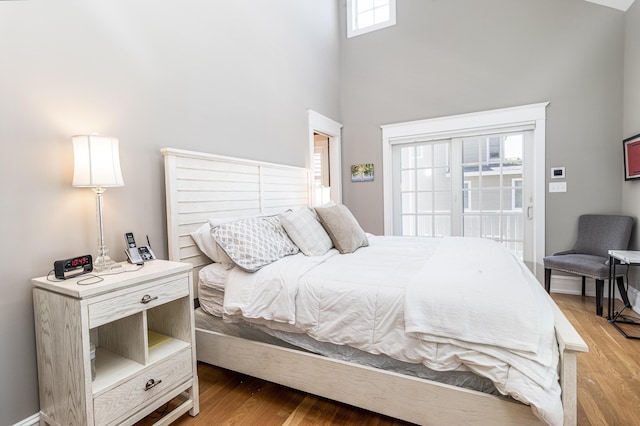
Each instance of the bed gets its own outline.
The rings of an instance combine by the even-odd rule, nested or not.
[[[514,400],[460,387],[321,355],[287,345],[274,344],[268,340],[256,341],[244,335],[230,335],[224,331],[196,325],[196,344],[198,360],[407,421],[419,424],[488,424],[543,424],[531,407]],[[164,148],[169,256],[171,260],[187,262],[194,264],[194,283],[198,282],[199,271],[212,262],[194,243],[191,234],[212,218],[221,219],[262,214],[275,214],[288,210],[295,211],[309,205],[310,182],[308,169],[182,150]],[[552,330],[559,354],[558,370],[561,405],[560,419],[554,422],[568,425],[576,424],[576,356],[587,349],[585,343],[553,302],[548,298],[549,316],[553,316]],[[384,239],[371,238],[373,248],[382,247]],[[287,256],[287,263],[302,256]],[[451,268],[441,271],[445,278]],[[254,275],[245,273],[245,278],[251,280]],[[332,257],[341,261],[340,254]],[[292,322],[285,317],[282,323]]]

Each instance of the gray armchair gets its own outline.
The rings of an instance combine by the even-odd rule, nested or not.
[[[634,218],[628,216],[610,215],[583,215],[579,217],[577,239],[572,249],[554,254],[543,259],[545,271],[545,290],[550,293],[551,270],[558,271],[582,276],[582,295],[585,295],[585,276],[596,280],[596,314],[602,317],[604,280],[609,278],[609,260],[608,249],[627,250],[634,222]],[[624,284],[624,276],[627,271],[627,265],[616,267],[616,281],[625,306],[630,306]]]

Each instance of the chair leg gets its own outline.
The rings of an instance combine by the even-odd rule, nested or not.
[[[545,291],[546,289],[547,293],[550,293],[550,289],[551,273],[551,269],[545,268]]]
[[[585,285],[586,277],[584,276],[582,276],[582,296],[585,296]]]
[[[603,298],[604,280],[600,279],[596,279],[595,284],[596,282],[596,313],[598,316],[602,316],[603,312]]]
[[[616,277],[617,286],[625,307],[626,307],[630,308],[631,306],[628,296],[627,292],[624,286],[624,278],[623,276],[620,276]]]

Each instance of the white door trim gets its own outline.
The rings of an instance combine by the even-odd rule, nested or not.
[[[330,167],[329,171],[331,179],[331,200],[337,203],[342,203],[341,142],[341,132],[342,124],[335,121],[314,111],[309,109],[308,111],[309,129],[309,147],[306,167],[311,170],[313,165],[314,143],[314,132],[321,133],[329,137],[329,149]],[[315,191],[311,190],[311,203],[315,206]]]
[[[384,235],[393,235],[392,174],[392,145],[396,144],[439,139],[489,132],[507,127],[533,126],[534,169],[532,178],[533,188],[532,216],[534,221],[533,263],[531,267],[538,280],[542,282],[544,269],[542,262],[545,252],[545,189],[546,183],[545,158],[546,111],[549,101],[535,104],[470,113],[394,124],[382,125],[383,189],[384,211]]]

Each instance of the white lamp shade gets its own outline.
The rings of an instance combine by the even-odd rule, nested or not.
[[[124,182],[122,177],[119,158],[119,143],[116,138],[93,135],[80,135],[72,137],[74,152],[74,172],[72,185],[79,187],[111,187],[124,186]]]

